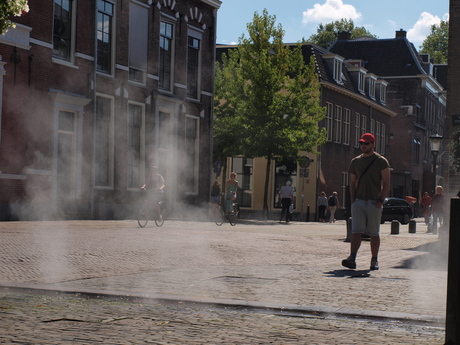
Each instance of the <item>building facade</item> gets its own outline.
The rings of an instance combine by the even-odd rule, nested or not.
[[[419,199],[424,192],[434,193],[434,184],[443,184],[443,168],[441,164],[436,171],[436,178],[433,174],[433,157],[431,153],[429,136],[437,134],[445,137],[446,119],[446,92],[444,88],[446,79],[446,66],[433,65],[428,54],[419,54],[412,43],[407,39],[405,30],[396,31],[395,37],[388,39],[376,39],[367,37],[351,40],[349,34],[342,33],[337,41],[330,47],[331,51],[342,56],[346,59],[360,59],[367,70],[385,79],[387,83],[387,105],[398,114],[391,122],[391,132],[388,150],[388,157],[391,167],[392,196],[403,198],[408,195]],[[439,154],[443,155],[444,147]]]
[[[207,202],[209,193],[212,146],[212,113],[216,23],[220,0],[145,0],[117,1],[45,0],[29,2],[30,12],[14,19],[17,25],[0,38],[0,100],[2,105],[0,115],[0,219],[72,218],[115,219],[131,217],[139,201],[139,187],[144,184],[152,165],[157,165],[165,179],[168,210],[176,211],[183,205]]]

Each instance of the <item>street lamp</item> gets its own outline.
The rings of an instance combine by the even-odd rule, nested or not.
[[[441,144],[444,137],[438,134],[434,134],[429,137],[430,143],[431,152],[433,156],[433,196],[436,192],[436,171],[437,159],[439,152],[441,148]]]

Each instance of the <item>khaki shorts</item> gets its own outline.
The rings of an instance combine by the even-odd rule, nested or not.
[[[351,206],[352,224],[352,233],[357,233],[366,234],[370,236],[379,236],[381,217],[383,207],[375,207],[376,200],[365,200],[357,199]]]

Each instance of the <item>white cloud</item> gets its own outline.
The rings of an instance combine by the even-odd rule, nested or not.
[[[327,23],[344,18],[346,19],[359,20],[362,16],[360,12],[359,13],[353,5],[344,4],[342,0],[326,0],[325,4],[315,4],[313,8],[309,9],[303,13],[303,24],[314,22],[323,23]]]
[[[431,30],[431,26],[435,24],[439,24],[442,20],[437,16],[427,12],[423,12],[413,27],[407,33],[407,38],[416,46],[420,46],[428,35],[430,34]]]

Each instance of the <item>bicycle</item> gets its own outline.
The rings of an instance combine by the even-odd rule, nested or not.
[[[150,206],[150,202],[152,198],[146,197],[142,204],[140,205],[138,219],[138,223],[141,228],[145,227],[151,218],[152,209]],[[153,218],[157,227],[161,227],[164,223],[164,215],[166,210],[165,201],[155,201],[153,209],[154,211]],[[145,187],[144,189],[141,191],[146,191]],[[154,195],[154,199],[155,197],[158,195]]]
[[[229,223],[233,226],[235,226],[238,220],[239,208],[237,203],[232,203],[232,208],[230,212],[226,213],[225,213],[223,208],[221,204],[217,203],[214,203],[213,214],[213,219],[216,224],[216,225],[221,226],[225,221],[225,219],[228,219]]]

